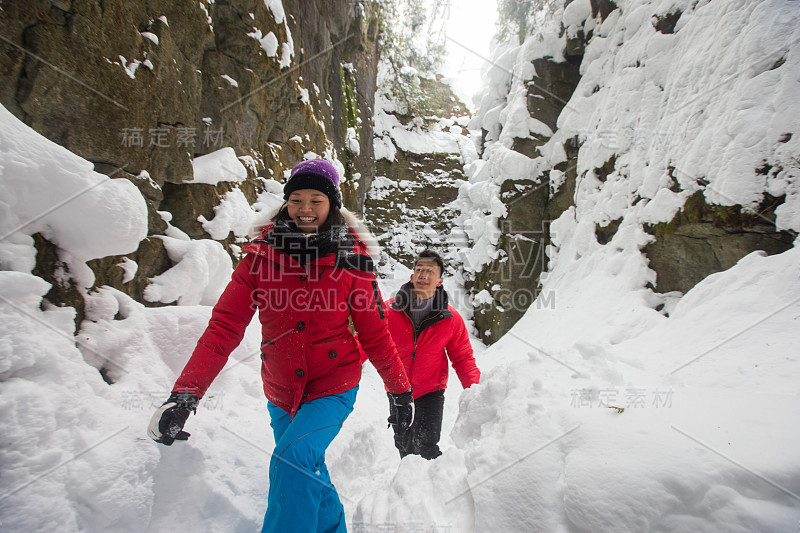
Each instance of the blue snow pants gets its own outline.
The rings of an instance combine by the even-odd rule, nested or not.
[[[325,451],[339,432],[344,422],[353,409],[358,386],[343,393],[322,397],[302,404],[293,419],[287,413],[270,402],[268,406],[276,447],[270,460],[268,505],[261,533],[346,533],[344,510],[325,464]]]

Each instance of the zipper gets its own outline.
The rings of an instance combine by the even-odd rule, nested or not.
[[[421,333],[423,329],[423,325],[426,321],[434,319],[441,315],[442,311],[440,309],[437,313],[426,318],[420,323],[419,330],[413,324],[413,319],[412,322],[412,326],[414,329],[414,336],[415,350],[418,338]],[[408,320],[411,320],[410,316]]]
[[[378,311],[379,316],[381,320],[385,320],[385,316],[383,308],[383,303],[381,299],[379,294],[377,281],[372,279],[371,284],[373,291],[373,293]]]
[[[418,338],[422,331],[422,325],[427,321],[435,318],[439,316],[443,311],[438,311],[437,313],[426,318],[420,323],[419,329],[414,325],[413,321],[409,315],[404,311],[403,313],[411,324],[414,332],[414,344],[412,352],[411,363],[408,374],[409,381],[411,381],[411,376],[413,373],[413,366],[415,361],[417,345],[418,345]]]

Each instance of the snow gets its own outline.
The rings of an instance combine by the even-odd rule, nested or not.
[[[550,142],[562,144],[570,136],[592,131],[601,141],[591,141],[580,148],[585,167],[600,167],[614,152],[621,155],[616,168],[628,167],[631,192],[652,199],[669,166],[677,168],[679,185],[688,192],[699,190],[698,177],[708,182],[703,194],[710,203],[756,208],[769,182],[780,183],[774,191],[787,196],[787,202],[778,215],[778,227],[797,229],[795,185],[798,168],[788,152],[796,149],[778,141],[798,129],[795,118],[800,112],[800,95],[795,75],[800,57],[788,50],[800,37],[800,30],[789,22],[791,9],[780,2],[740,2],[738,9],[724,9],[711,3],[692,10],[686,5],[679,32],[667,36],[656,33],[643,6],[615,22],[609,18],[602,26],[605,38],[591,40],[581,67],[583,76],[574,96],[559,119],[559,131]],[[766,163],[775,169],[766,177],[757,171]],[[787,20],[775,15],[785,9]],[[773,68],[784,56],[786,62],[778,68]],[[639,62],[640,68],[629,67]]]
[[[208,221],[202,215],[198,217],[205,231],[210,235],[212,239],[219,240],[226,239],[231,231],[237,236],[243,237],[247,235],[250,229],[251,221],[252,216],[249,216],[252,211],[248,201],[240,189],[235,189],[224,194],[220,204],[215,207],[215,214],[212,220]]]
[[[462,212],[455,220],[469,238],[471,246],[461,252],[462,256],[462,265],[466,271],[479,271],[481,266],[496,258],[497,253],[495,247],[502,233],[496,221],[507,214],[506,207],[500,199],[500,185],[490,180],[490,167],[485,159],[479,159],[465,166],[466,173],[469,178],[469,182],[462,184],[459,190],[458,206]]]
[[[792,1],[626,2],[604,22],[583,18],[586,1],[577,0],[553,16],[573,30],[594,30],[583,61],[581,82],[538,158],[525,158],[510,151],[511,131],[526,135],[535,127],[518,109],[529,61],[546,52],[560,58],[562,41],[547,35],[515,47],[498,46],[476,123],[492,135],[481,158],[464,158],[468,182],[460,192],[461,228],[473,245],[464,251],[463,266],[478,268],[493,256],[505,209],[498,194],[505,179],[540,179],[550,170],[552,192],[565,180],[551,168],[564,159],[564,141],[581,137],[575,204],[551,224],[550,270],[542,282],[542,295],[508,334],[488,348],[472,338],[483,382],[463,392],[453,375],[446,396],[441,458],[430,462],[412,456],[399,460],[386,425],[386,398],[377,372],[367,363],[355,409],[327,453],[328,466],[343,502],[350,531],[710,531],[795,531],[800,518],[799,389],[800,247],[769,257],[754,251],[728,270],[708,277],[685,294],[659,295],[650,288],[656,278],[640,249],[651,239],[641,225],[670,219],[692,191],[703,190],[709,202],[753,204],[766,192],[787,198],[776,212],[778,228],[800,229],[796,155],[798,151],[798,37]],[[145,429],[153,411],[163,402],[209,319],[212,304],[231,275],[231,257],[218,241],[192,239],[171,225],[162,239],[175,266],[150,281],[148,299],[182,305],[150,308],[107,286],[86,294],[86,317],[75,336],[75,310],[42,303],[51,285],[31,273],[37,256],[31,236],[38,232],[54,243],[81,288],[94,282],[86,260],[133,252],[147,233],[147,207],[132,183],[93,172],[91,164],[34,133],[6,110],[0,109],[0,430],[1,435],[0,522],[7,531],[175,531],[256,531],[260,527],[268,488],[267,467],[273,444],[259,376],[259,324],[254,323],[187,425],[191,440],[166,448],[146,439]],[[280,201],[281,184],[266,179],[267,190],[251,208],[236,188],[224,196],[206,230],[218,237],[237,236]],[[195,182],[240,181],[245,170],[231,148],[195,159]],[[380,265],[380,291],[389,298],[409,276],[407,265]],[[677,8],[684,10],[674,35],[655,33],[650,18]],[[468,321],[473,312],[461,278],[448,278],[445,286]],[[423,142],[382,123],[385,154],[397,142],[414,148]],[[620,228],[606,245],[596,242],[596,224],[621,218]],[[369,194],[391,194],[400,184],[378,179]],[[593,172],[614,155],[615,170],[601,183]],[[673,192],[667,163],[678,169],[679,192]],[[278,23],[280,2],[267,2]],[[123,260],[128,277],[137,266]]]
[[[241,182],[247,178],[247,170],[238,159],[233,148],[229,147],[224,148],[202,156],[197,157],[192,160],[193,170],[193,179],[191,183],[217,184],[220,182]]]
[[[291,64],[291,59],[294,55],[293,42],[281,43],[281,57],[279,62],[282,68],[288,68]]]
[[[294,43],[285,13],[284,7],[281,0],[264,0],[265,4],[271,12],[274,19],[277,24],[283,24],[287,38],[287,42],[280,44],[281,54],[279,61],[281,68],[288,68],[291,64],[291,60],[294,55]],[[274,51],[272,55],[268,53],[270,57],[274,56]],[[262,42],[262,47],[264,46]]]
[[[159,45],[159,39],[157,35],[151,32],[140,32],[141,35],[152,42],[157,45]]]
[[[564,8],[562,20],[563,24],[567,28],[568,38],[574,38],[577,36],[577,27],[582,26],[586,19],[590,18],[592,10],[590,0],[578,0],[574,1]]]
[[[279,24],[285,23],[285,11],[281,0],[264,0],[265,5],[271,12],[276,23]]]
[[[376,176],[373,180],[368,194],[371,199],[382,200],[388,197],[392,194],[392,189],[399,186],[398,182],[392,180],[384,176]]]
[[[122,66],[126,73],[131,79],[135,79],[135,75],[138,68],[142,63],[141,61],[134,59],[129,62],[123,55],[118,55],[119,61],[113,63]]]
[[[484,289],[474,296],[473,301],[473,305],[476,307],[486,303],[490,303],[494,301],[494,299],[491,295],[488,290]]]
[[[545,125],[532,122],[526,111],[527,83],[532,77],[531,67],[533,59],[549,57],[562,61],[566,37],[555,32],[533,36],[520,45],[495,47],[476,123],[489,133],[481,166],[467,166],[471,186],[463,188],[462,225],[471,229],[475,242],[467,268],[477,270],[494,257],[495,221],[482,219],[485,212],[502,217],[503,211],[493,207],[499,185],[509,178],[539,181],[546,171],[566,159],[563,145],[581,139],[577,170],[580,217],[588,216],[601,225],[628,215],[643,223],[669,222],[692,193],[702,190],[707,202],[720,205],[741,204],[747,210],[755,210],[766,193],[787,199],[776,211],[776,228],[796,230],[800,228],[798,192],[797,134],[800,111],[800,89],[795,75],[800,57],[796,50],[800,30],[790,23],[792,8],[781,2],[754,2],[742,0],[730,8],[703,3],[693,8],[689,2],[667,2],[655,5],[634,1],[613,13],[597,28],[581,62],[581,81],[558,119],[558,131],[550,132]],[[577,32],[581,25],[593,27],[588,2],[574,1],[560,14],[565,24]],[[515,138],[528,138],[532,133],[550,140],[539,149],[540,156],[531,158],[510,150]],[[675,34],[658,34],[650,19],[678,10],[683,11]],[[615,156],[616,167],[603,185],[596,180],[594,171]],[[549,184],[553,195],[564,181],[558,173]],[[680,192],[669,191],[674,171]]]
[[[401,123],[395,115],[385,110],[391,106],[382,95],[376,94],[376,101],[374,121],[374,147],[376,160],[383,158],[394,161],[397,148],[404,151],[421,154],[430,153],[452,153],[461,154],[463,159],[470,161],[477,158],[477,153],[474,145],[470,138],[463,134],[463,130],[458,126],[451,126],[447,127],[449,131],[444,131],[441,122],[425,125],[412,121],[405,125]]]
[[[373,145],[376,160],[383,159],[394,161],[398,150],[420,154],[446,153],[459,154],[464,162],[469,162],[477,159],[477,151],[472,140],[458,123],[466,124],[469,120],[468,116],[446,118],[433,116],[425,117],[416,117],[403,124],[398,118],[397,114],[402,114],[401,106],[390,98],[382,88],[382,84],[387,77],[389,68],[386,64],[380,64],[378,70],[378,90],[375,95],[373,122]]]
[[[29,272],[33,265],[28,263],[29,268],[19,268],[15,256],[33,243],[29,236],[39,232],[59,248],[60,258],[69,264],[76,276],[82,274],[81,285],[88,288],[94,282],[92,273],[84,270],[86,261],[110,255],[122,255],[136,251],[139,243],[147,234],[147,207],[136,186],[126,179],[113,179],[94,171],[91,163],[36,134],[4,108],[0,106],[0,156],[2,177],[0,188],[0,258],[11,263],[9,267]]]
[[[280,48],[280,57],[278,60],[281,68],[288,68],[294,55],[294,43],[291,32],[289,28],[283,5],[281,0],[264,0],[264,3],[271,13],[276,24],[283,24],[288,41],[280,44],[277,37],[272,31],[264,36],[259,28],[253,28],[253,32],[246,34],[259,41],[260,46],[264,51],[268,57],[276,57]]]
[[[541,57],[561,58],[564,44],[547,35],[496,50],[477,123],[490,134],[482,159],[465,166],[471,181],[460,188],[461,222],[473,245],[464,254],[464,268],[478,270],[494,257],[500,216],[499,185],[509,178],[538,180],[549,169],[553,192],[565,182],[563,174],[552,175],[552,166],[567,159],[561,146],[577,135],[583,141],[579,153],[576,204],[551,224],[550,272],[543,278],[542,295],[512,330],[484,353],[478,365],[487,370],[482,384],[461,395],[460,417],[452,433],[458,451],[465,453],[464,470],[472,490],[462,496],[479,532],[491,529],[538,531],[773,531],[794,529],[800,517],[800,458],[791,443],[798,438],[795,420],[800,413],[796,322],[800,308],[799,248],[771,257],[755,252],[727,271],[710,276],[686,294],[658,295],[648,288],[657,281],[640,249],[651,240],[641,225],[670,221],[704,177],[707,202],[755,205],[775,180],[780,195],[796,187],[798,172],[786,149],[797,129],[798,82],[788,64],[797,57],[798,30],[787,25],[791,9],[786,2],[742,2],[734,5],[627,2],[597,29],[581,65],[582,79],[552,133],[537,159],[510,152],[511,141],[532,131],[527,113],[521,112],[531,60]],[[650,24],[652,14],[667,14],[673,7],[684,11],[675,35],[659,35]],[[572,32],[585,23],[586,5],[576,0],[560,15]],[[778,213],[777,228],[793,228],[797,205],[790,192]],[[451,510],[460,481],[456,475],[437,512],[457,523],[459,515]],[[623,220],[613,240],[603,247],[595,239],[595,225]],[[617,169],[601,184],[593,171],[614,155]],[[672,192],[667,165],[677,166],[680,192]],[[775,159],[781,161],[766,179],[756,170]],[[488,290],[474,296],[480,302],[492,301]],[[606,408],[605,402],[625,408],[622,413]],[[754,36],[769,34],[766,45]],[[555,305],[542,305],[545,294]]]
[[[242,241],[254,234],[255,228],[261,227],[283,202],[281,185],[271,180],[265,180],[266,189],[258,195],[256,202],[251,206],[240,189],[233,189],[224,195],[219,205],[215,207],[215,215],[210,221],[201,215],[198,219],[213,240],[192,240],[184,233],[170,224],[165,236],[160,236],[174,265],[164,273],[150,279],[151,283],[144,291],[145,299],[150,302],[173,303],[180,305],[213,305],[226,286],[232,273],[231,257],[217,240],[226,240],[231,232]],[[165,221],[169,224],[171,216],[164,216]]]
[[[238,87],[238,82],[234,79],[227,75],[222,75],[221,77],[227,81],[230,85],[234,87]]]
[[[642,290],[618,301],[606,298],[630,291],[630,281],[648,274],[634,248],[612,262],[606,253],[587,258],[571,275],[548,283],[558,296],[557,308],[533,309],[502,340],[478,356],[484,374],[482,384],[460,394],[459,415],[451,434],[454,444],[441,459],[430,463],[415,457],[406,458],[382,488],[361,499],[354,519],[377,530],[383,523],[408,528],[449,527],[456,531],[642,531],[646,530],[739,531],[780,531],[794,528],[799,517],[800,460],[793,446],[799,430],[788,422],[799,410],[795,322],[800,306],[800,250],[771,257],[753,253],[729,271],[712,276],[686,295],[670,319],[650,309]],[[706,356],[680,369],[693,354]],[[605,408],[601,401],[624,408],[623,412]],[[752,313],[741,315],[736,310],[753,308]],[[753,317],[770,319],[754,325]]]
[[[151,279],[151,284],[146,287],[144,294],[145,299],[150,302],[172,303],[176,302],[180,305],[214,305],[227,284],[233,271],[230,258],[220,243],[212,240],[186,240],[170,237],[159,237],[163,241],[169,257],[175,265],[165,272]]]
[[[243,193],[240,189],[234,189],[224,194],[219,205],[215,207],[215,215],[210,221],[205,219],[202,215],[198,217],[205,231],[215,240],[225,240],[231,232],[237,237],[242,238],[247,237],[261,221],[261,215],[265,213],[271,213],[281,206],[283,202],[282,193],[282,186],[271,180],[265,180],[265,184],[273,184],[278,187],[269,188],[260,194],[254,204],[250,205]]]
[[[387,135],[382,137],[375,137],[373,141],[374,152],[376,160],[385,159],[391,161],[395,160],[397,149],[390,136]]]
[[[360,155],[361,150],[358,135],[355,128],[349,127],[347,130],[345,144],[347,150],[356,156]]]
[[[254,29],[254,32],[248,34],[248,35],[258,40],[261,47],[268,57],[276,57],[279,45],[278,40],[274,33],[270,32],[263,37],[260,29]]]
[[[309,93],[308,89],[305,88],[298,85],[297,87],[299,94],[300,92],[299,101],[305,105],[309,105],[310,103]]]
[[[614,261],[606,253],[587,258],[567,276],[548,283],[557,293],[557,307],[530,311],[509,334],[477,357],[484,374],[481,384],[460,394],[458,417],[450,434],[454,444],[434,463],[411,456],[360,501],[353,521],[371,531],[389,523],[402,530],[446,528],[456,531],[669,531],[784,531],[797,526],[800,482],[800,460],[793,444],[798,436],[797,426],[788,422],[799,410],[795,322],[800,311],[800,249],[771,257],[753,253],[730,270],[708,278],[684,297],[669,319],[651,309],[641,289],[618,301],[607,298],[631,291],[631,280],[648,275],[633,247]],[[605,408],[602,402],[623,407],[623,412]],[[702,358],[680,369],[694,355]]]
[[[791,492],[797,493],[799,456],[788,446],[797,435],[778,406],[797,415],[797,360],[789,346],[798,340],[792,324],[800,301],[797,249],[769,258],[753,253],[731,270],[708,278],[687,294],[669,319],[651,310],[646,290],[631,291],[629,284],[648,275],[638,253],[604,251],[579,260],[564,277],[549,276],[544,288],[557,291],[557,311],[529,311],[508,335],[488,351],[502,359],[495,362],[502,383],[512,375],[505,363],[514,361],[513,382],[505,396],[517,402],[539,404],[531,424],[549,429],[546,434],[554,438],[576,426],[576,431],[558,442],[555,460],[562,465],[564,510],[576,530],[668,530],[688,519],[689,530],[736,530],[738,522],[748,524],[742,530],[782,530],[798,520],[797,499],[733,463],[738,462]],[[596,398],[589,409],[577,406],[569,399],[584,389],[595,396],[604,390],[622,393],[623,414],[600,408]],[[670,407],[654,403],[656,390],[673,391]],[[645,392],[646,402],[638,407],[626,405],[637,388]],[[504,448],[511,437],[494,442],[487,436],[484,450]],[[765,292],[780,284],[781,295],[764,299]],[[591,285],[578,279],[590,271],[595,273]],[[539,392],[526,394],[523,387],[532,381]],[[526,478],[540,477],[539,467],[532,466]],[[494,489],[498,501],[511,488]],[[494,408],[499,412],[512,407],[506,402]],[[628,298],[612,297],[628,291]],[[695,355],[703,356],[684,367]],[[756,322],[770,315],[770,322]],[[726,494],[721,501],[714,493]],[[526,350],[532,361],[524,361]]]
[[[127,283],[134,279],[135,275],[138,270],[138,264],[129,258],[127,257],[123,257],[122,261],[117,265],[124,270],[124,274],[122,282]]]

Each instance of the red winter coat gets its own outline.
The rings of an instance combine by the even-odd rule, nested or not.
[[[480,372],[476,365],[468,335],[463,319],[453,307],[448,304],[447,294],[442,287],[437,288],[431,314],[420,325],[420,331],[415,332],[408,309],[413,285],[407,282],[398,293],[396,297],[388,302],[389,310],[389,329],[411,383],[414,398],[442,389],[446,388],[449,374],[448,357],[463,387],[467,388],[480,382]]]
[[[261,372],[265,396],[293,417],[300,404],[323,396],[341,393],[358,385],[362,374],[358,346],[348,326],[351,317],[364,349],[382,377],[388,390],[393,393],[406,392],[410,385],[389,333],[385,306],[381,299],[371,261],[361,240],[351,231],[356,240],[351,253],[339,258],[333,253],[311,261],[303,268],[289,255],[272,247],[262,240],[271,229],[271,224],[262,233],[262,237],[246,245],[242,250],[248,253],[236,268],[228,285],[215,306],[208,326],[175,385],[173,391],[187,391],[201,397],[224,366],[231,351],[239,344],[257,307],[262,328]]]

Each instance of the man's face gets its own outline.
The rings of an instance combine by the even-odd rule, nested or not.
[[[420,299],[427,299],[432,297],[435,293],[437,287],[442,285],[443,281],[439,267],[435,261],[427,259],[422,259],[417,262],[411,275],[410,280],[414,288],[415,295]]]

